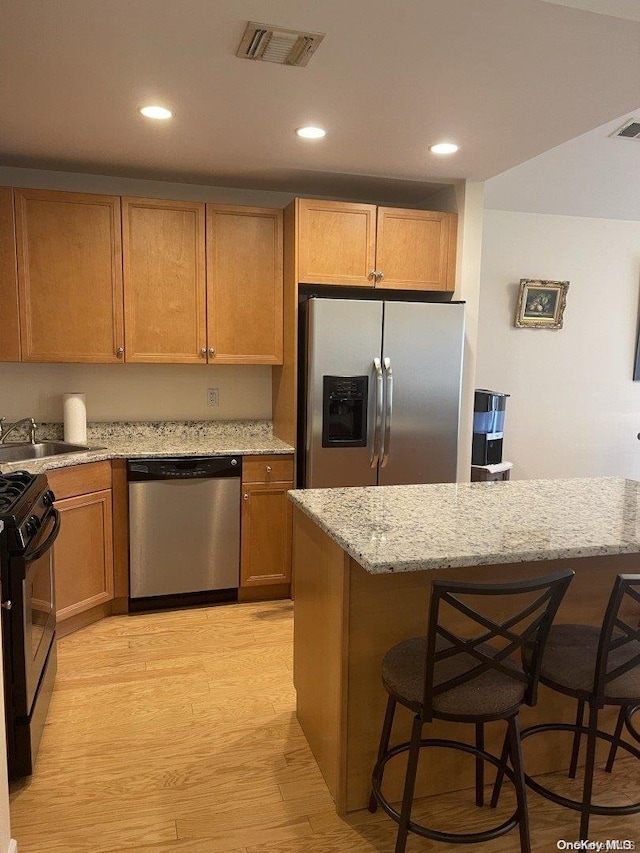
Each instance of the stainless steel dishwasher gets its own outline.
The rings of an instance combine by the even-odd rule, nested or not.
[[[130,460],[127,465],[129,490],[130,560],[130,610],[142,610],[219,601],[237,600],[240,553],[240,499],[241,457],[216,456],[145,459]]]

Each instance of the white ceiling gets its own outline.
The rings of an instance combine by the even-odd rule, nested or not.
[[[632,220],[640,221],[640,139],[617,138],[611,136],[633,117],[640,122],[640,108],[634,113],[630,113],[550,150],[487,181],[485,185],[485,208],[549,214]]]
[[[0,164],[202,183],[363,197],[380,187],[389,200],[418,202],[436,185],[463,178],[485,180],[635,109],[640,102],[640,22],[597,13],[605,9],[632,19],[637,0],[332,0],[0,0]],[[248,19],[328,34],[306,69],[238,59],[234,54]],[[176,114],[169,123],[151,123],[137,113],[139,106],[151,102],[167,104]],[[324,141],[311,143],[296,138],[295,127],[316,122],[328,129]],[[427,146],[443,138],[460,143],[460,153],[447,159],[428,154]],[[592,11],[566,7],[588,6]]]

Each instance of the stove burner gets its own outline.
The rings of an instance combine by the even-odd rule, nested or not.
[[[35,479],[35,475],[21,471],[9,474],[0,475],[0,515],[7,513],[12,509],[26,490],[28,489]]]

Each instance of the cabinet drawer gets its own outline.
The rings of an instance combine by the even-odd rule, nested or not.
[[[242,482],[247,483],[267,483],[293,480],[293,457],[289,455],[268,456],[249,456],[243,458],[243,467]]]
[[[74,496],[90,493],[111,488],[111,464],[108,460],[98,462],[75,465],[64,468],[54,469],[45,472],[50,486],[54,492],[56,500],[60,500]]]

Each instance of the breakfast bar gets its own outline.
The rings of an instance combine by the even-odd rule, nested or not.
[[[300,723],[341,815],[367,806],[370,782],[387,697],[381,682],[381,662],[386,651],[399,641],[425,633],[431,583],[434,578],[488,583],[520,580],[545,575],[562,568],[573,568],[575,575],[555,621],[600,625],[616,574],[640,572],[640,482],[618,478],[583,478],[575,479],[298,490],[288,493],[294,504],[293,560],[295,584],[294,677]],[[473,783],[473,763],[461,755],[437,749],[427,774],[419,774],[417,794],[423,796],[470,787]],[[524,754],[528,773],[535,775],[567,766],[566,738],[550,735]],[[523,726],[547,720],[571,722],[576,708],[570,701],[541,687],[536,707],[523,709]],[[468,727],[436,720],[427,736],[466,740]],[[499,722],[487,726],[487,749],[499,753],[504,731]],[[410,715],[402,709],[394,726],[393,743],[408,739]],[[402,768],[389,766],[384,785],[399,800]]]

